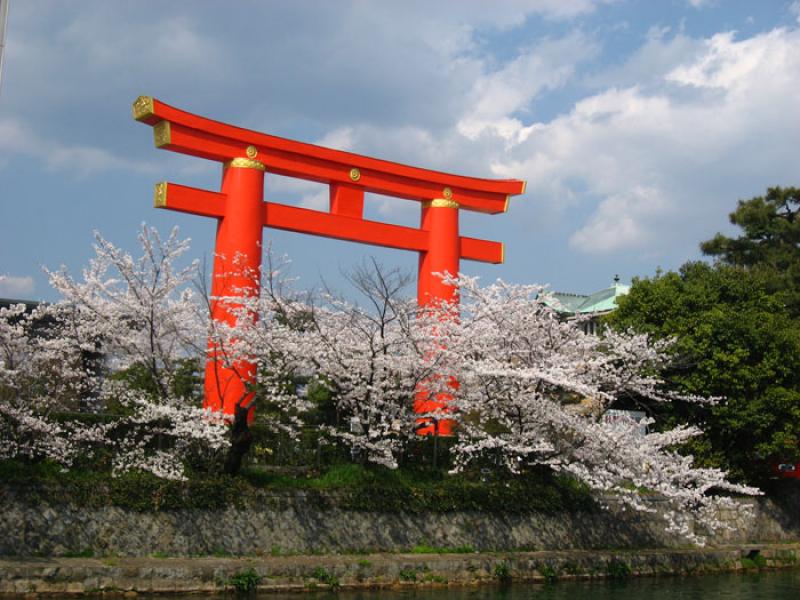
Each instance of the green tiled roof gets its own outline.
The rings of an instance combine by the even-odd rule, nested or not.
[[[560,292],[552,292],[545,300],[546,304],[560,313],[573,315],[578,314],[607,313],[617,308],[616,298],[629,292],[630,286],[625,285],[615,282],[612,286],[588,295]]]

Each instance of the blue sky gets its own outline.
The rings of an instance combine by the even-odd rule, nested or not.
[[[90,259],[93,230],[135,252],[137,227],[144,221],[164,232],[176,225],[192,242],[193,257],[210,257],[215,227],[208,219],[152,209],[152,184],[163,180],[216,190],[220,179],[219,165],[154,149],[150,129],[131,120],[130,103],[139,95],[150,95],[186,110],[248,128],[410,164],[467,175],[528,180],[527,195],[514,198],[504,215],[462,214],[462,233],[506,242],[506,263],[499,266],[463,262],[462,271],[485,279],[545,283],[560,291],[590,292],[606,286],[618,272],[624,281],[697,258],[699,242],[729,228],[726,217],[738,200],[760,194],[771,185],[797,185],[800,168],[800,0],[642,0],[280,1],[67,1],[11,0],[0,106],[0,296],[52,299],[42,267],[66,266],[75,273]],[[278,253],[289,255],[302,287],[317,287],[322,279],[342,288],[341,273],[371,254],[386,265],[415,270],[417,255],[269,230],[264,235]],[[266,199],[323,209],[327,191],[320,185],[267,176]],[[419,206],[399,199],[368,197],[366,217],[416,226]]]

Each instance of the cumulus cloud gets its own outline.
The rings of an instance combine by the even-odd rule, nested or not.
[[[29,276],[13,276],[0,274],[0,296],[15,299],[20,299],[30,297],[34,290],[35,286],[33,277]]]
[[[505,176],[520,175],[528,177],[530,194],[552,203],[576,202],[576,195],[596,206],[569,239],[572,247],[585,252],[610,252],[635,249],[653,250],[687,239],[699,240],[708,227],[703,220],[711,210],[722,215],[745,190],[761,191],[769,185],[790,183],[794,174],[795,142],[800,134],[800,109],[793,100],[800,73],[800,33],[796,30],[778,29],[738,41],[732,33],[720,33],[702,42],[693,54],[673,53],[670,44],[661,47],[679,61],[664,73],[658,86],[645,89],[638,86],[612,87],[578,101],[570,112],[548,122],[531,124],[529,137],[495,162],[495,173]],[[665,61],[657,59],[661,72],[665,71]],[[565,190],[582,193],[561,194]]]
[[[594,12],[600,6],[613,3],[620,0],[496,0],[489,2],[482,0],[459,0],[455,3],[449,2],[438,2],[432,3],[425,0],[414,0],[406,3],[401,12],[415,14],[423,12],[436,22],[457,20],[478,25],[489,25],[506,28],[522,24],[531,14],[554,20],[568,20]]]
[[[716,0],[687,0],[688,4],[694,8],[697,9],[712,5],[716,3]]]
[[[634,251],[654,258],[679,248],[691,248],[718,228],[738,197],[762,191],[769,185],[790,183],[794,174],[794,142],[800,135],[800,109],[792,100],[800,74],[800,33],[794,29],[777,29],[740,40],[730,31],[699,39],[661,29],[649,32],[643,45],[623,63],[583,78],[581,66],[601,52],[596,39],[578,31],[522,48],[505,63],[480,61],[469,68],[480,70],[445,127],[358,123],[333,130],[319,141],[325,144],[405,162],[478,175],[527,179],[530,201],[519,205],[516,223],[527,220],[532,231],[549,226],[553,219],[569,219],[573,229],[568,236],[570,249],[585,254],[616,254]],[[548,93],[581,80],[590,91],[567,111],[543,122],[531,119],[536,103]],[[387,216],[408,210],[408,204],[378,199],[378,211]],[[318,190],[309,190],[302,205],[324,209],[328,197]]]
[[[661,86],[667,73],[677,65],[692,61],[703,49],[703,40],[693,38],[680,31],[669,37],[670,28],[651,28],[646,37],[645,42],[639,49],[627,57],[623,63],[586,75],[583,80],[590,88],[605,89],[612,87],[625,87],[637,85],[641,88],[657,88]]]
[[[649,255],[690,247],[714,232],[738,198],[760,193],[766,186],[796,182],[795,142],[800,136],[800,106],[794,100],[800,77],[800,41],[797,27],[771,30],[743,38],[729,32],[701,37],[678,27],[653,26],[649,32],[620,31],[603,15],[591,22],[604,0],[527,0],[378,3],[367,2],[249,3],[246,11],[232,11],[213,3],[143,1],[134,5],[97,2],[52,4],[33,0],[16,6],[11,28],[0,132],[0,168],[16,156],[39,156],[52,171],[88,176],[113,171],[148,172],[172,153],[154,155],[146,129],[131,122],[126,106],[140,93],[151,93],[172,104],[242,126],[386,159],[482,177],[527,178],[528,198],[513,207],[513,227],[537,234],[551,234],[555,223],[574,254]],[[267,199],[320,209],[327,207],[327,189],[319,184],[269,176]],[[216,165],[190,159],[169,165],[169,174],[211,180]],[[392,199],[368,198],[367,206],[388,218],[405,218],[417,206]],[[606,43],[617,35],[640,40],[638,50],[620,55]],[[788,7],[800,18],[800,1]],[[698,9],[708,2],[687,0]]]
[[[666,207],[662,193],[657,189],[637,186],[629,191],[611,195],[604,199],[596,211],[586,224],[570,236],[569,241],[570,246],[584,253],[606,253],[626,248],[639,246],[654,238],[659,224],[659,217],[663,215]]]
[[[48,139],[38,135],[26,122],[20,119],[6,118],[0,120],[0,168],[14,156],[36,157],[44,163],[49,170],[65,172],[74,177],[84,177],[101,172],[113,170],[152,173],[155,169],[151,163],[132,160],[118,156],[106,149],[85,145],[64,143],[53,139]]]
[[[574,33],[563,38],[546,40],[532,47],[523,49],[518,56],[497,70],[484,74],[477,78],[469,95],[469,109],[457,124],[458,132],[470,139],[476,139],[482,132],[489,131],[507,140],[513,140],[523,130],[522,121],[514,116],[520,111],[529,111],[533,100],[543,91],[556,89],[562,86],[573,76],[577,64],[596,55],[598,48],[596,43],[581,33]]]

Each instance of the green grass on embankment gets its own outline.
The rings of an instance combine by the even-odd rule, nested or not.
[[[64,471],[57,464],[0,460],[0,487],[12,488],[32,501],[55,503],[71,502],[86,507],[114,506],[137,511],[190,509],[214,509],[232,506],[244,507],[256,503],[263,505],[265,499],[302,492],[307,501],[326,507],[360,511],[395,512],[438,512],[473,511],[515,513],[576,511],[591,510],[595,506],[587,489],[574,480],[544,472],[537,472],[514,478],[490,477],[478,475],[448,475],[436,469],[396,469],[348,464],[328,466],[319,471],[294,474],[248,466],[237,476],[194,474],[185,482],[167,481],[146,473],[127,473],[113,478],[109,472],[88,468]]]

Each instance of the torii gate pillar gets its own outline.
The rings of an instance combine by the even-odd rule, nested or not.
[[[420,253],[418,276],[418,306],[434,305],[444,301],[451,302],[457,299],[457,292],[454,286],[445,284],[440,274],[447,273],[456,277],[460,271],[459,227],[459,204],[448,198],[441,198],[422,203],[421,229],[429,233],[430,245],[428,250]],[[452,195],[448,187],[445,191],[445,195]]]
[[[443,197],[422,203],[421,230],[428,232],[430,242],[428,250],[420,253],[418,275],[418,305],[435,307],[444,303],[452,304],[458,302],[458,291],[456,287],[444,282],[443,275],[457,276],[460,272],[459,209],[458,203],[452,200],[452,192],[449,187],[444,189]],[[424,382],[418,390],[415,398],[414,409],[417,414],[447,413],[447,403],[453,398],[447,393],[440,393],[434,396],[426,390]],[[452,420],[445,418],[438,418],[433,421],[426,419],[418,419],[418,434],[423,435],[450,435],[452,431]],[[457,388],[457,382],[448,377],[450,387]]]
[[[237,320],[236,309],[242,307],[226,299],[241,297],[257,297],[260,291],[260,274],[262,250],[263,223],[264,164],[258,161],[246,158],[236,158],[224,164],[221,191],[227,197],[225,214],[218,221],[211,293],[211,315],[214,322],[234,326]],[[255,380],[255,365],[246,361],[240,361],[229,367],[224,365],[221,359],[223,351],[211,341],[205,375],[205,406],[215,411],[222,410],[225,415],[233,415],[237,406],[247,409],[252,415],[252,393],[246,389],[246,383]],[[247,318],[257,318],[254,313]]]

